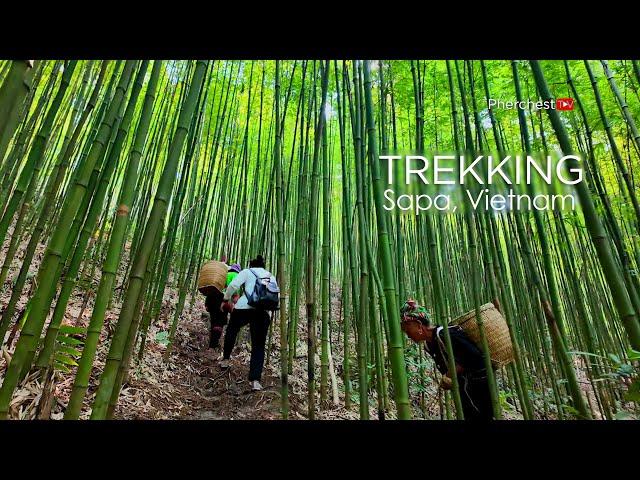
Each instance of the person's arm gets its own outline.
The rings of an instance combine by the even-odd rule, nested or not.
[[[452,376],[451,376],[449,371],[447,369],[447,371],[443,376],[440,384],[442,388],[443,388],[447,390],[452,388]],[[457,375],[460,375],[464,370],[460,364],[456,363],[456,371]]]
[[[226,287],[223,299],[226,303],[230,300],[235,292],[246,282],[247,271],[243,270],[232,280],[230,284]]]
[[[449,390],[453,388],[453,381],[449,371],[442,376],[440,383],[440,387],[444,389],[445,390]],[[463,371],[462,367],[458,364],[456,364],[456,368],[457,376],[459,376],[462,372]]]

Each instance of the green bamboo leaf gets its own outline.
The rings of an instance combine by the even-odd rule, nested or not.
[[[69,325],[61,325],[59,329],[59,334],[70,335],[81,335],[86,333],[86,328],[73,326]]]
[[[318,373],[307,380],[307,406],[310,419],[331,405],[332,382],[336,376],[346,410],[367,419],[373,409],[395,417],[428,416],[439,410],[444,418],[464,418],[458,385],[434,398],[433,361],[420,344],[408,342],[399,327],[397,307],[410,296],[426,307],[435,325],[453,324],[456,317],[496,298],[510,330],[514,361],[506,368],[486,371],[495,419],[505,410],[525,419],[633,418],[629,402],[636,402],[640,338],[637,313],[640,309],[637,170],[640,163],[639,102],[640,62],[628,60],[593,61],[414,60],[402,61],[161,61],[135,61],[39,61],[31,68],[23,61],[0,60],[0,240],[5,239],[0,277],[9,300],[0,305],[0,338],[9,340],[12,359],[0,386],[0,418],[7,417],[16,388],[33,367],[53,366],[75,377],[65,419],[80,418],[100,346],[109,350],[92,413],[93,418],[111,418],[134,351],[141,360],[151,339],[164,346],[164,359],[171,354],[177,331],[187,316],[199,318],[186,305],[198,308],[197,269],[207,260],[225,256],[230,265],[262,254],[282,287],[282,303],[269,332],[271,355],[279,356],[282,415],[287,418],[288,376],[304,367]],[[584,179],[570,189],[576,197],[576,210],[426,215],[386,209],[386,188],[415,197],[420,181],[405,183],[405,162],[379,162],[380,153],[425,155],[427,177],[436,167],[435,152],[463,155],[531,155],[535,159],[558,153],[578,155],[579,161],[565,163],[564,178],[574,177],[579,166]],[[573,96],[576,108],[571,112],[540,109],[526,102]],[[550,185],[514,186],[514,193],[560,193],[555,177]],[[527,106],[489,107],[486,99],[523,100]],[[447,329],[443,338],[450,370],[456,369]],[[488,341],[479,330],[481,349],[488,364]],[[434,187],[433,191],[456,192],[458,188]]]
[[[634,367],[628,364],[623,364],[618,367],[618,368],[616,372],[618,375],[626,377],[631,376],[634,372]]]
[[[67,346],[63,345],[57,345],[56,348],[56,352],[60,352],[71,356],[77,358],[81,356],[82,352],[79,350],[72,347]]]
[[[577,409],[570,405],[563,404],[562,407],[564,411],[571,414],[575,416],[580,416],[580,412]]]
[[[627,353],[627,358],[631,361],[633,361],[640,360],[640,351],[635,350],[632,348],[628,348]]]
[[[609,352],[608,357],[613,363],[617,365],[621,364],[621,360],[619,356],[615,354]]]
[[[63,363],[59,362],[56,360],[54,360],[54,368],[65,373],[70,373],[72,370],[67,366]]]
[[[615,419],[618,420],[632,420],[635,418],[628,412],[623,410],[619,410],[615,415]]]
[[[58,352],[56,352],[55,355],[55,360],[60,363],[71,366],[76,366],[78,365],[76,361],[72,358],[68,356]]]
[[[83,343],[82,341],[77,339],[73,337],[66,336],[62,336],[57,339],[58,342],[70,345],[82,345]]]
[[[566,352],[572,355],[582,355],[589,356],[606,359],[607,357],[600,355],[588,352],[578,351],[570,351]]]
[[[640,378],[636,378],[629,387],[624,397],[625,401],[640,403]]]

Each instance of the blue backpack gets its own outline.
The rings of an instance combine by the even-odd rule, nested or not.
[[[276,280],[272,275],[265,277],[259,277],[250,267],[249,271],[256,277],[255,285],[252,294],[247,293],[245,286],[245,295],[247,299],[247,304],[255,308],[263,310],[272,311],[279,310],[279,306],[280,300],[279,296],[280,290]]]

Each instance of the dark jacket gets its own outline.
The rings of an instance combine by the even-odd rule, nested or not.
[[[481,374],[485,372],[485,367],[482,352],[478,347],[464,332],[460,326],[450,326],[449,329],[455,361],[459,365],[464,369],[462,375],[467,376],[477,374]],[[438,326],[431,342],[425,342],[425,349],[433,358],[439,371],[443,374],[447,373],[448,367],[445,342],[443,328]]]

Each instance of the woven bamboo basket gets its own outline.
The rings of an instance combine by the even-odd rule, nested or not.
[[[513,361],[513,349],[508,326],[503,316],[495,307],[491,302],[480,306],[480,313],[491,356],[491,360],[494,367],[497,368],[507,365]],[[452,324],[459,325],[468,336],[480,347],[481,343],[480,334],[476,320],[475,309],[452,321]]]
[[[209,261],[203,265],[200,271],[198,279],[198,290],[204,295],[212,294],[212,289],[216,289],[220,292],[224,291],[226,284],[226,278],[228,270],[228,266],[224,263],[219,261]]]

